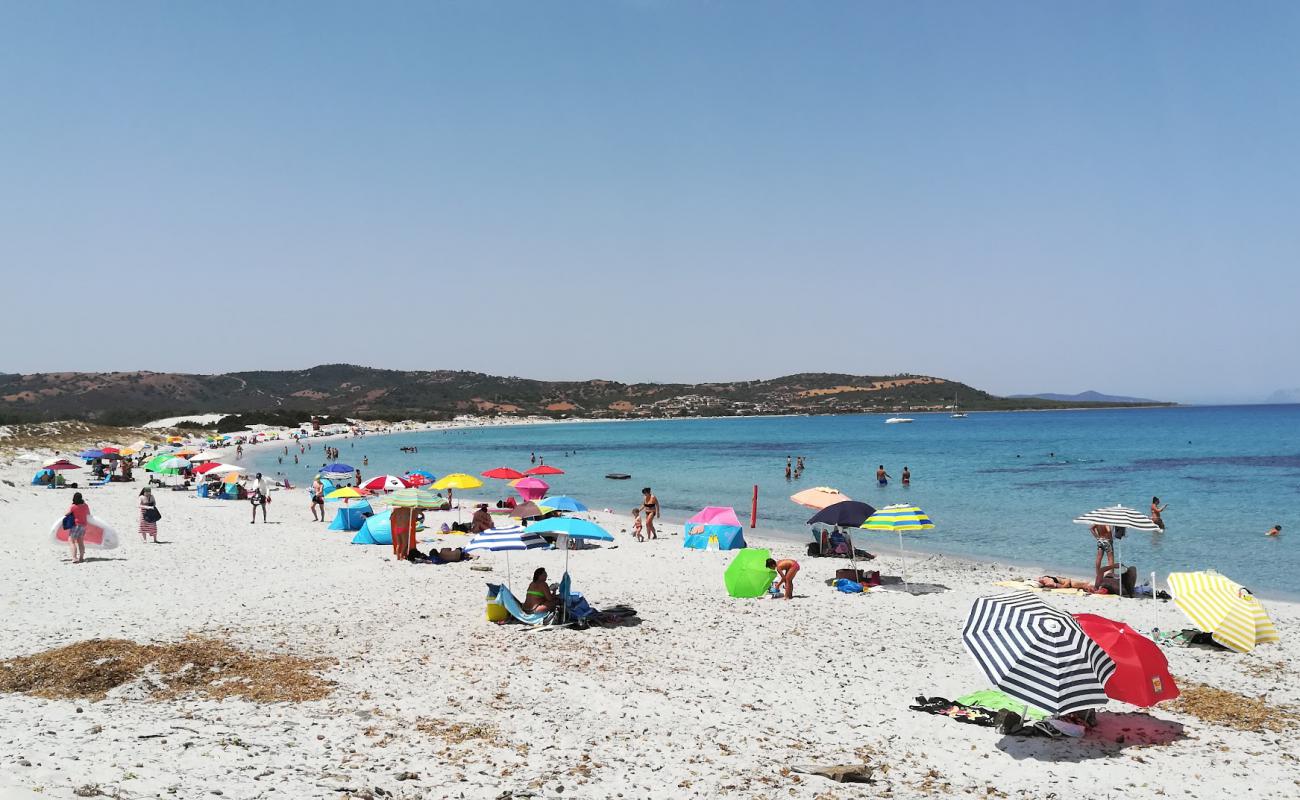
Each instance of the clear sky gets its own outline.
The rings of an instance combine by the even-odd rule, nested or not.
[[[0,371],[155,369],[212,372],[347,362],[394,368],[455,368],[532,377],[691,380],[766,377],[798,371],[915,372],[951,377],[994,392],[1098,390],[1188,401],[1256,399],[1300,385],[1300,4],[1192,2],[859,2],[73,3],[0,0],[0,259],[5,297]]]

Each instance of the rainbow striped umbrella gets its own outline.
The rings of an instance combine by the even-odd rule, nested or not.
[[[925,513],[917,506],[904,504],[894,504],[878,510],[868,518],[860,527],[867,530],[896,532],[899,538],[899,546],[903,564],[902,575],[905,587],[907,587],[906,570],[906,559],[902,536],[903,532],[907,532],[933,529],[935,525]]]
[[[1259,643],[1279,642],[1278,633],[1262,604],[1246,589],[1224,576],[1212,571],[1171,573],[1167,581],[1175,603],[1197,627],[1210,634],[1215,642],[1241,653],[1248,653]]]

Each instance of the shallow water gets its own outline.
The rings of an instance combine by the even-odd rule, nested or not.
[[[936,530],[908,536],[907,548],[1053,564],[1077,564],[1077,575],[1091,575],[1095,545],[1085,526],[1071,524],[1072,517],[1100,506],[1121,503],[1146,511],[1154,494],[1167,504],[1165,533],[1131,532],[1121,544],[1123,558],[1145,573],[1212,567],[1258,590],[1294,591],[1295,538],[1300,535],[1300,405],[970,414],[966,419],[920,414],[912,424],[885,425],[883,416],[737,418],[527,426],[405,433],[339,441],[343,459],[368,476],[424,468],[436,474],[483,471],[501,465],[527,470],[531,452],[567,473],[550,479],[553,493],[571,494],[593,507],[631,511],[643,486],[653,486],[668,518],[683,519],[704,505],[731,505],[747,520],[753,487],[758,485],[760,525],[805,537],[808,511],[788,501],[790,493],[826,484],[877,507],[896,502],[918,503],[936,523]],[[253,462],[263,470],[307,482],[321,463],[319,442],[300,465],[277,465],[275,450],[257,454]],[[785,456],[805,456],[807,468],[801,480],[784,480]],[[880,463],[896,478],[884,489],[875,485],[874,471]],[[487,481],[474,495],[504,494],[503,482]],[[901,487],[896,479],[905,464],[912,469],[913,486]],[[1278,522],[1285,528],[1281,538],[1265,538],[1264,532]],[[632,474],[627,482],[605,479],[611,471]],[[400,445],[419,446],[418,455],[399,452]]]

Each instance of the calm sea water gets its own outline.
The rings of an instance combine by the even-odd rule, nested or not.
[[[883,416],[790,417],[571,424],[408,433],[341,441],[342,461],[360,467],[363,456],[370,457],[364,476],[425,468],[438,475],[453,472],[477,473],[502,465],[528,469],[530,451],[567,472],[550,480],[553,492],[573,495],[592,507],[631,511],[645,485],[654,487],[669,520],[682,520],[704,505],[732,505],[747,520],[753,486],[758,484],[760,526],[806,538],[808,511],[788,501],[790,493],[826,484],[877,507],[896,502],[918,503],[936,522],[936,530],[908,537],[907,548],[1056,565],[1090,576],[1095,547],[1085,526],[1071,524],[1075,515],[1116,502],[1146,510],[1154,494],[1168,504],[1166,533],[1131,532],[1122,544],[1124,560],[1147,572],[1213,567],[1257,590],[1295,592],[1296,543],[1300,541],[1300,405],[1012,413],[973,413],[965,419],[919,414],[911,425],[885,425]],[[277,465],[275,452],[257,456],[258,468],[306,482],[321,463],[318,443],[301,465]],[[905,464],[912,470],[913,486],[876,487],[873,472],[882,463],[896,479]],[[805,456],[807,469],[799,481],[784,479],[785,456]],[[1280,539],[1265,538],[1265,531],[1278,522],[1285,527]],[[501,491],[499,482],[487,481],[477,496]],[[603,477],[610,472],[630,473],[631,481],[613,481]],[[865,546],[893,547],[895,539],[872,543],[864,531]],[[399,452],[400,445],[418,445],[418,455]]]

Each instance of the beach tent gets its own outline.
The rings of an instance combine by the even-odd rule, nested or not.
[[[684,548],[723,550],[743,549],[746,545],[743,535],[743,528],[733,508],[729,507],[706,507],[685,522],[683,544]]]
[[[729,596],[739,598],[754,598],[762,596],[769,588],[777,575],[776,571],[766,566],[766,562],[770,557],[770,550],[755,548],[746,548],[739,551],[724,573],[724,580]]]
[[[368,515],[373,514],[373,509],[368,501],[363,500],[355,504],[339,507],[335,517],[328,527],[329,530],[357,531],[362,529]]]
[[[352,540],[352,544],[385,545],[392,545],[391,521],[391,509],[374,515],[366,519]]]

